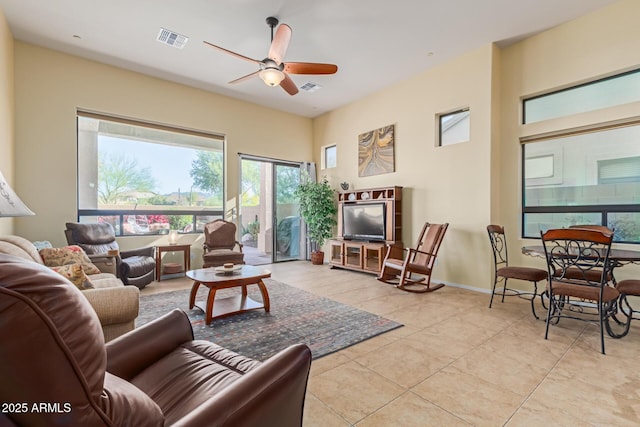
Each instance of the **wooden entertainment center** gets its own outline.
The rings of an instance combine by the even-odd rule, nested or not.
[[[348,191],[339,194],[338,205],[338,237],[330,240],[329,264],[334,268],[342,268],[377,274],[381,271],[383,261],[389,246],[394,245],[402,246],[401,238],[402,234],[402,186],[387,187]],[[384,204],[384,235],[375,240],[345,238],[344,233],[345,225],[344,210],[345,206],[360,206],[364,207]]]

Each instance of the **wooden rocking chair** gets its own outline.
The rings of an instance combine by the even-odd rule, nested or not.
[[[384,260],[378,280],[394,285],[404,291],[420,293],[429,292],[442,288],[445,284],[431,284],[431,278],[432,272],[439,248],[449,224],[435,224],[425,223],[415,248],[402,248],[395,246],[390,247]],[[414,274],[419,276],[414,278]]]

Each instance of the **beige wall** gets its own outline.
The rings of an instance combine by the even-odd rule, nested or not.
[[[14,59],[13,48],[14,42],[3,12],[0,9],[0,170],[12,187],[15,187],[13,154],[14,152],[14,116],[13,112],[14,94],[14,74],[13,67]],[[12,234],[14,220],[11,218],[0,218],[0,234]]]
[[[227,212],[235,206],[238,187],[238,152],[298,161],[308,161],[312,158],[311,143],[311,120],[218,95],[16,41],[15,52],[16,76],[15,81],[16,101],[16,177],[19,193],[27,204],[37,213],[36,217],[16,220],[16,233],[33,240],[49,240],[56,245],[65,243],[63,232],[65,222],[76,220],[76,108],[84,109],[205,131],[225,134],[227,139],[227,179],[225,184],[228,197]],[[119,239],[123,248],[154,243],[154,238],[130,238]]]
[[[237,151],[292,160],[315,160],[320,166],[320,146],[337,144],[338,168],[318,172],[327,176],[336,188],[345,180],[357,189],[391,185],[405,186],[403,243],[412,246],[424,221],[451,223],[434,276],[448,283],[488,290],[492,279],[491,260],[485,226],[492,221],[506,225],[513,263],[542,267],[542,260],[521,256],[519,247],[536,241],[520,240],[520,137],[593,122],[640,115],[640,105],[635,104],[524,126],[520,124],[520,97],[570,85],[640,66],[640,1],[623,0],[611,6],[503,49],[488,45],[358,101],[311,120],[291,115],[18,42],[14,46],[4,21],[0,19],[0,69],[6,76],[0,110],[0,124],[4,138],[0,143],[0,168],[13,171],[15,186],[22,198],[39,215],[15,220],[15,232],[31,239],[47,239],[57,244],[64,243],[62,232],[64,222],[75,219],[76,192],[75,163],[75,107],[227,134],[229,146],[227,193],[233,198],[237,191]],[[396,124],[396,172],[361,179],[357,175],[357,134],[389,124]],[[436,148],[435,114],[464,106],[471,108],[471,142]],[[15,61],[15,122],[13,118],[11,89],[12,61]],[[11,140],[13,122],[15,126],[15,162],[7,161],[13,151]],[[625,267],[618,275],[640,275],[637,267]],[[132,245],[133,240],[123,238],[123,246]],[[0,220],[0,232],[7,227]]]
[[[518,238],[521,227],[521,192],[520,181],[521,167],[519,138],[540,133],[559,130],[594,123],[631,117],[640,116],[640,103],[636,103],[527,125],[521,125],[521,97],[572,85],[599,77],[613,74],[640,66],[640,26],[637,19],[640,15],[640,3],[636,0],[623,0],[609,7],[527,39],[504,50],[500,69],[501,79],[501,160],[499,164],[502,177],[500,184],[501,204],[496,220],[504,224],[509,234],[509,246],[515,249],[527,244],[536,244],[540,241]],[[510,252],[511,262],[542,267],[542,261],[523,256],[517,249]],[[617,278],[640,277],[640,268],[629,266],[616,271]],[[637,245],[615,245],[619,247],[638,250]]]
[[[322,171],[338,189],[340,182],[346,181],[355,189],[394,185],[403,186],[403,243],[413,246],[424,222],[449,222],[450,226],[441,249],[435,277],[446,282],[477,287],[485,286],[490,273],[486,236],[481,232],[491,218],[491,146],[493,137],[492,116],[492,72],[495,50],[490,44],[349,105],[326,114],[314,121],[314,154],[319,165],[321,145],[337,144],[337,168]],[[357,138],[359,134],[389,124],[396,124],[395,173],[358,178],[358,155]],[[436,114],[453,110],[461,107],[470,107],[471,134],[469,142],[436,148]]]
[[[640,114],[640,105],[630,105],[527,126],[519,125],[521,97],[576,83],[640,66],[640,26],[636,23],[640,12],[640,1],[623,0],[605,9],[532,37],[503,50],[493,46],[484,47],[380,92],[322,116],[314,121],[314,156],[319,165],[322,145],[337,144],[338,168],[323,171],[338,188],[338,182],[347,181],[356,189],[401,184],[405,189],[403,241],[405,245],[413,244],[424,221],[438,222],[447,221],[451,224],[443,245],[435,277],[446,282],[488,290],[492,282],[491,256],[485,226],[490,223],[504,224],[508,235],[512,263],[543,267],[542,260],[521,255],[519,247],[540,242],[521,239],[520,137],[550,130]],[[397,124],[396,172],[372,177],[357,178],[357,134],[392,123]],[[471,142],[448,147],[435,148],[435,114],[462,106],[471,107]],[[627,266],[618,275],[638,275],[637,269]]]

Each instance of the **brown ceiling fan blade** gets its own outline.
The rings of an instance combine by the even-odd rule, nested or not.
[[[242,82],[251,78],[258,75],[260,72],[260,70],[254,72],[236,79],[229,82],[229,84],[234,84]]]
[[[284,72],[294,74],[332,74],[336,73],[338,69],[337,65],[331,64],[318,63],[296,62],[287,62],[284,67]]]
[[[285,24],[281,24],[277,29],[269,50],[268,58],[274,60],[278,65],[282,63],[290,42],[292,31],[290,27]]]
[[[256,60],[237,53],[205,41],[202,42],[209,46],[236,57],[250,62],[259,64],[263,62],[262,61]]]
[[[286,74],[285,73],[285,77],[280,84],[281,87],[289,94],[293,96],[293,95],[297,94],[299,90],[298,89],[296,85],[290,77]]]

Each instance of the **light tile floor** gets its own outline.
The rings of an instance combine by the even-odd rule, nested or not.
[[[305,406],[304,425],[324,427],[359,426],[595,426],[640,426],[640,322],[636,323],[629,335],[622,340],[606,339],[607,356],[600,354],[598,328],[581,322],[564,319],[550,330],[549,339],[544,339],[545,321],[533,319],[528,301],[512,297],[488,309],[489,295],[447,286],[431,294],[411,294],[377,281],[373,275],[312,265],[308,262],[298,261],[268,265],[274,279],[400,322],[406,326],[313,361]],[[146,294],[190,287],[188,280],[178,279],[149,284],[141,293]],[[277,301],[271,301],[272,309],[277,309]]]

